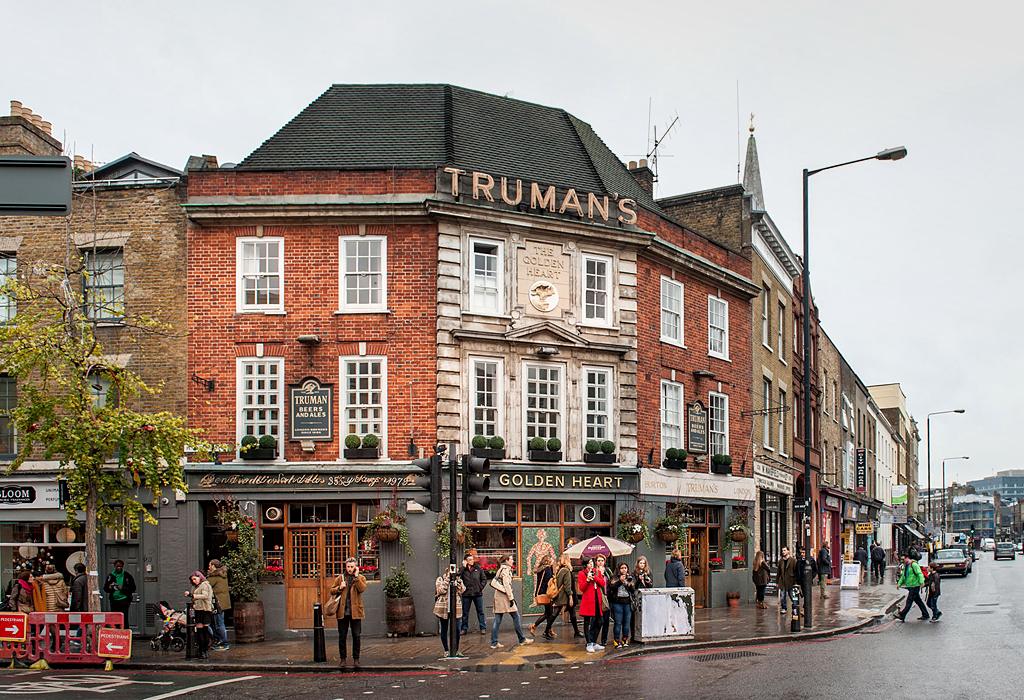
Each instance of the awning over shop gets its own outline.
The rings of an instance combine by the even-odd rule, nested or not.
[[[927,539],[924,535],[913,527],[907,524],[900,524],[900,526],[915,538],[923,540]]]

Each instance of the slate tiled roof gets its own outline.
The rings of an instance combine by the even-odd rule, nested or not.
[[[559,109],[444,84],[398,85],[333,85],[239,164],[238,169],[282,170],[289,169],[434,168],[447,165],[596,192],[616,193],[635,198],[644,208],[659,211],[652,197],[643,189],[588,124]]]

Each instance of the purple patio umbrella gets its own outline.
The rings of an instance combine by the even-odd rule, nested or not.
[[[596,536],[579,542],[566,550],[565,554],[574,559],[586,559],[600,555],[609,556],[621,556],[630,554],[635,549],[633,545],[612,537]]]

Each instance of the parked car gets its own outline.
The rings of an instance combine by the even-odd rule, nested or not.
[[[995,540],[992,538],[982,538],[981,543],[981,547],[982,551],[995,551]]]
[[[1000,542],[995,545],[994,554],[994,559],[998,560],[1002,558],[1008,558],[1015,561],[1016,555],[1016,551],[1013,542]]]
[[[941,575],[958,574],[965,578],[971,572],[972,564],[971,560],[967,557],[961,549],[956,548],[938,550],[931,558],[931,567]]]

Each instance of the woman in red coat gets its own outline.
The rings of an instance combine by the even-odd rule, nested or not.
[[[603,650],[603,646],[597,643],[597,636],[601,628],[601,621],[604,612],[602,604],[602,591],[605,585],[604,573],[596,568],[594,560],[589,558],[584,569],[579,572],[577,581],[580,594],[580,613],[584,620],[584,632],[587,642],[587,652],[592,653]]]

